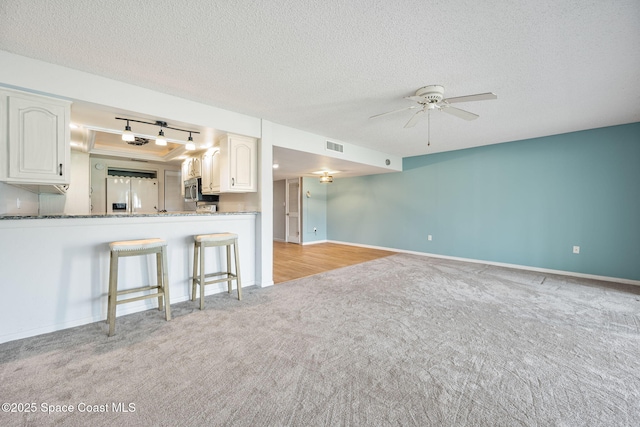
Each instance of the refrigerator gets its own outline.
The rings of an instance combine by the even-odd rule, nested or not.
[[[157,213],[158,209],[158,184],[157,179],[153,178],[119,177],[112,176],[107,178],[106,188],[107,200],[107,214],[130,214]]]

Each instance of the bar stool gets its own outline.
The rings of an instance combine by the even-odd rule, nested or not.
[[[207,234],[194,236],[194,258],[192,288],[192,301],[196,301],[196,286],[200,284],[200,310],[204,309],[204,291],[205,285],[224,282],[228,282],[228,292],[232,293],[232,280],[236,281],[238,296],[238,300],[241,300],[241,283],[239,259],[238,246],[238,235],[233,233],[219,233],[217,234]],[[210,247],[221,247],[226,246],[226,260],[227,262],[226,271],[213,273],[205,274],[205,248]],[[231,269],[231,258],[230,249],[232,245],[234,246],[235,264],[235,275]],[[224,277],[212,280],[206,279],[218,276]]]
[[[150,238],[150,239],[110,242],[110,268],[107,321],[109,325],[109,331],[108,336],[114,335],[115,329],[116,305],[151,298],[158,298],[158,308],[161,312],[163,308],[163,299],[164,297],[165,315],[167,321],[171,320],[168,277],[167,266],[166,241],[158,238]],[[139,256],[149,254],[156,254],[156,260],[157,282],[156,286],[145,286],[124,290],[118,291],[118,262],[121,257]],[[156,290],[156,292],[140,296],[118,300],[118,296],[138,292],[150,291],[151,290]]]

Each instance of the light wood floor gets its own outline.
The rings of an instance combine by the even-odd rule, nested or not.
[[[308,245],[301,245],[290,243],[274,242],[273,251],[274,264],[273,271],[274,283],[280,283],[299,278],[367,261],[391,255],[395,252],[331,243],[324,243]]]

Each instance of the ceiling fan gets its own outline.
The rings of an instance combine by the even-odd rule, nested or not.
[[[371,119],[408,110],[419,109],[409,120],[404,127],[409,128],[413,127],[426,114],[430,121],[430,110],[438,110],[466,120],[473,120],[479,117],[477,114],[451,106],[450,104],[466,102],[497,99],[497,95],[491,92],[478,94],[447,98],[443,97],[444,91],[444,87],[439,85],[431,85],[420,88],[416,91],[414,95],[403,98],[417,102],[419,105],[412,105],[408,107],[379,114],[369,117]]]

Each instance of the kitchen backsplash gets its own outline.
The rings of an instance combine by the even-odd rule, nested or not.
[[[0,215],[34,215],[39,213],[39,199],[37,194],[28,191],[5,183],[0,183]]]

